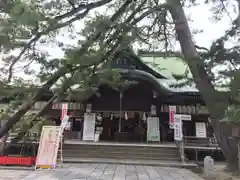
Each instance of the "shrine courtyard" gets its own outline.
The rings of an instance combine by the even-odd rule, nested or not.
[[[0,169],[0,180],[45,180],[106,180],[203,180],[202,178],[190,171],[186,169],[174,168],[167,167],[147,166],[124,165],[106,164],[89,164],[83,163],[81,164],[65,164],[63,168],[59,168],[55,170],[39,170],[35,171],[23,170],[14,170]]]

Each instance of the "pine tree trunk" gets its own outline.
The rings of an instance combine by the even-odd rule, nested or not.
[[[228,166],[232,168],[232,169],[236,169],[237,165],[237,150],[236,141],[228,138],[231,136],[231,128],[219,122],[225,117],[225,110],[227,109],[228,103],[222,96],[219,96],[218,92],[215,90],[207,73],[204,67],[204,62],[200,57],[195,47],[185,13],[180,3],[180,0],[167,0],[167,2],[170,7],[170,12],[175,25],[176,33],[178,37],[181,47],[182,52],[193,76],[195,83],[204,100],[209,111],[212,124],[214,131],[216,137],[220,147],[228,163]]]
[[[232,125],[228,123],[222,123],[216,122],[219,124],[217,125],[213,121],[212,125],[213,125],[215,135],[218,141],[222,152],[223,152],[224,156],[228,163],[228,169],[233,171],[237,170],[238,166],[238,157],[237,159],[238,154],[237,143],[235,139],[231,138],[232,134]]]

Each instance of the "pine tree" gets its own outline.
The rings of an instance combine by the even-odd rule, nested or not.
[[[225,126],[220,123],[225,118],[238,120],[238,106],[233,104],[239,103],[239,47],[226,48],[225,43],[234,36],[238,41],[239,31],[239,15],[224,36],[212,44],[211,48],[199,47],[192,39],[194,29],[189,28],[188,22],[183,7],[189,5],[196,5],[196,0],[187,1],[171,0],[164,2],[152,0],[127,1],[99,0],[88,3],[81,1],[61,1],[57,0],[45,1],[4,0],[0,2],[1,14],[0,19],[0,33],[2,62],[2,68],[0,72],[1,82],[0,87],[3,91],[7,87],[15,85],[13,89],[25,89],[26,93],[21,95],[21,105],[13,109],[14,113],[7,119],[7,123],[0,129],[0,138],[18,123],[24,119],[24,115],[29,111],[35,102],[40,100],[44,92],[55,86],[56,90],[49,103],[58,99],[65,93],[72,97],[77,90],[82,100],[97,92],[99,84],[105,82],[116,88],[115,84],[119,81],[119,73],[107,68],[118,52],[131,45],[133,46],[137,43],[152,50],[164,50],[167,58],[172,50],[171,42],[176,39],[181,45],[181,54],[188,66],[193,77],[189,80],[195,83],[205,102],[209,111],[215,134],[225,157],[231,167],[237,167],[236,156],[236,142],[228,139],[231,130],[225,132]],[[53,59],[45,52],[39,49],[39,45],[44,46],[53,42],[64,51],[65,57]],[[57,40],[57,36],[65,30],[70,32],[73,39],[80,39],[78,45],[72,47]],[[218,15],[225,12],[225,0],[205,1],[213,6],[213,16],[219,19]],[[15,75],[16,70],[21,70],[27,75],[35,79],[27,82],[22,78]],[[103,6],[107,7],[108,12],[89,15],[90,11]],[[228,68],[217,75],[212,73],[212,69],[223,64]],[[85,28],[81,30],[74,29],[74,22],[86,20]],[[42,111],[31,118],[28,129],[32,128],[34,121],[42,116]],[[216,88],[216,84],[228,89],[230,93],[220,93]],[[30,67],[35,63],[40,66],[40,74]],[[21,139],[29,130],[22,130],[17,140]],[[147,19],[148,23],[139,23]],[[74,36],[74,32],[79,35]],[[40,83],[35,83],[36,80]]]

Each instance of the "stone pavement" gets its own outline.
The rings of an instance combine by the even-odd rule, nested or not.
[[[65,164],[63,168],[58,168],[55,170],[39,170],[35,171],[13,170],[6,170],[0,169],[0,180],[204,180],[198,176],[190,171],[185,169],[174,168],[164,167],[141,166],[127,165],[101,164],[88,164],[84,163],[82,164]]]

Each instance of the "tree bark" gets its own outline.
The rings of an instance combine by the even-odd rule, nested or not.
[[[196,85],[204,100],[209,111],[210,116],[212,125],[213,126],[215,135],[218,141],[220,147],[229,165],[233,168],[237,168],[237,150],[236,141],[228,137],[231,136],[231,128],[224,125],[219,121],[225,118],[225,110],[227,109],[228,103],[224,97],[220,97],[214,87],[204,67],[204,60],[200,58],[198,53],[193,42],[191,33],[185,13],[179,0],[166,0],[170,7],[170,12],[175,25],[175,30],[179,40],[182,52],[187,62],[194,79]]]
[[[23,116],[34,104],[36,102],[41,100],[42,96],[43,93],[49,90],[52,86],[52,85],[56,83],[58,79],[70,71],[69,69],[72,69],[72,67],[62,67],[39,89],[33,98],[21,106],[19,110],[12,116],[8,119],[7,123],[0,129],[0,138],[12,128],[14,124],[16,124]],[[105,33],[111,26],[110,25],[100,24],[98,31],[94,36],[91,36],[78,52],[78,56],[80,56],[86,52],[91,45],[101,37],[101,34]],[[122,6],[118,9],[118,11],[113,14],[111,18],[110,17],[111,22],[115,22],[125,11],[128,6],[134,2],[131,0],[126,0]],[[94,65],[98,64],[101,62],[97,62],[90,64],[80,67],[79,69],[85,68]]]

